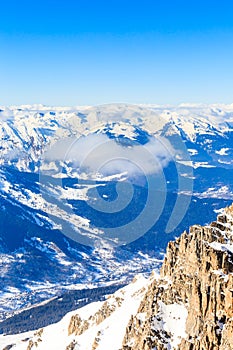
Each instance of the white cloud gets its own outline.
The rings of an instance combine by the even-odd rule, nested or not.
[[[167,166],[172,157],[173,152],[171,147],[166,140],[153,138],[145,145],[135,144],[131,146],[124,146],[113,139],[109,139],[106,134],[90,134],[87,136],[83,136],[78,139],[67,139],[59,141],[51,150],[47,156],[47,159],[51,161],[60,160],[72,163],[72,167],[80,169],[80,170],[95,173],[99,173],[105,176],[123,172],[127,172],[129,176],[144,173],[145,175],[157,173]]]

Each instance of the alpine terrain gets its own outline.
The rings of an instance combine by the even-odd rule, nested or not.
[[[233,345],[233,205],[222,211],[218,216],[217,220],[206,226],[195,225],[190,227],[189,232],[185,232],[174,241],[168,244],[166,255],[159,275],[153,272],[149,278],[138,276],[127,286],[110,295],[105,301],[92,303],[78,310],[69,313],[59,322],[34,331],[17,335],[0,336],[1,349],[47,349],[67,350],[74,349],[91,350],[98,349],[127,350],[150,349],[166,350],[170,349],[189,350],[195,349],[218,350],[231,350]]]
[[[233,105],[190,105],[170,106],[113,104],[94,107],[47,107],[42,105],[0,106],[0,279],[0,330],[2,347],[8,349],[16,344],[16,348],[71,349],[145,349],[231,349],[232,269],[231,209],[221,210],[231,205],[233,196]],[[217,222],[207,226],[219,214]],[[57,341],[57,345],[47,345]]]

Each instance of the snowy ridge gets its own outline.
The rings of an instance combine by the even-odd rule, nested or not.
[[[18,350],[27,350],[29,346],[37,348],[39,350],[48,350],[50,349],[63,350],[69,349],[68,346],[75,350],[90,350],[94,349],[103,350],[109,349],[114,350],[122,349],[123,340],[125,336],[126,328],[131,317],[136,317],[139,321],[144,322],[147,313],[138,313],[139,307],[147,292],[150,285],[160,277],[154,272],[150,278],[146,279],[139,275],[134,278],[133,282],[109,296],[105,301],[92,303],[76,311],[70,312],[60,321],[44,328],[22,334],[5,336],[0,334],[0,344],[1,348],[11,345]],[[186,307],[182,304],[165,304],[159,301],[159,310],[152,326],[152,328],[158,332],[168,332],[171,336],[170,350],[176,350],[182,338],[186,338],[185,328],[185,324],[187,317],[187,312]],[[164,287],[162,282],[161,287]],[[132,344],[127,345],[132,346]]]
[[[105,302],[98,302],[90,304],[76,311],[69,313],[59,322],[40,330],[25,333],[18,335],[6,336],[0,335],[0,349],[10,345],[18,350],[27,350],[30,344],[39,350],[47,350],[52,349],[61,350],[65,350],[70,344],[74,345],[73,349],[80,350],[91,350],[96,342],[99,350],[107,350],[105,349],[119,350],[121,347],[126,327],[131,316],[136,314],[140,303],[146,292],[148,285],[153,282],[151,278],[147,280],[141,276],[137,276],[132,283],[108,297]],[[78,318],[80,321],[80,325],[85,324],[84,332],[78,336],[74,334],[80,330],[73,328],[73,333],[71,324],[72,318]],[[104,309],[107,313],[107,317],[104,316]],[[114,343],[112,336],[114,333]],[[70,333],[68,336],[68,329]]]
[[[213,146],[212,142],[214,137],[224,138],[233,131],[233,105],[228,105],[196,106],[182,105],[177,107],[155,106],[151,105],[141,106],[111,105],[107,105],[94,108],[82,107],[67,108],[65,107],[48,107],[37,105],[35,106],[13,106],[9,108],[1,107],[0,112],[0,134],[1,164],[14,164],[18,169],[26,171],[38,171],[40,163],[40,159],[48,144],[54,143],[59,138],[77,136],[85,134],[106,132],[106,127],[109,117],[116,121],[111,127],[111,133],[117,137],[123,134],[133,141],[135,138],[135,131],[133,127],[137,126],[153,135],[160,133],[166,125],[169,125],[186,140],[194,144],[203,136],[207,139],[201,141],[208,154]],[[227,145],[215,150],[216,154],[216,158],[224,162],[228,162],[227,155],[231,155],[232,147]],[[194,147],[194,151],[191,151],[191,155],[199,150]],[[156,127],[153,121],[156,117]],[[101,114],[101,120],[98,119]]]
[[[174,242],[169,243],[166,257],[159,275],[153,272],[148,280],[141,275],[136,276],[130,284],[111,295],[104,301],[92,303],[75,311],[69,313],[60,321],[49,326],[29,332],[15,335],[0,335],[0,345],[2,349],[9,349],[26,350],[30,349],[47,350],[53,349],[60,350],[104,350],[108,349],[119,350],[156,349],[158,344],[162,350],[169,350],[190,349],[190,344],[196,344],[193,348],[199,349],[200,341],[204,344],[220,344],[219,350],[230,349],[224,345],[229,345],[232,339],[232,309],[229,303],[232,299],[233,266],[232,262],[233,250],[233,205],[223,210],[218,210],[219,214],[216,221],[205,227],[198,225],[190,227],[189,233],[185,232]],[[212,293],[209,299],[205,288],[209,288]],[[216,339],[216,330],[220,337]]]
[[[127,181],[129,172],[125,170],[125,164],[109,173],[88,172],[80,168],[78,164],[65,157],[67,149],[78,139],[85,140],[95,149],[101,141],[107,141],[107,148],[113,145],[131,149],[138,144],[145,146],[150,140],[164,137],[171,142],[178,137],[189,153],[191,161],[177,155],[176,162],[180,167],[180,177],[186,181],[194,181],[192,205],[193,214],[189,218],[203,214],[202,220],[208,220],[208,214],[227,204],[233,197],[233,105],[216,105],[144,106],[107,105],[95,108],[81,107],[46,107],[41,105],[0,107],[0,147],[1,153],[0,166],[0,206],[4,227],[1,232],[0,249],[0,263],[3,288],[0,294],[0,319],[10,316],[11,311],[16,311],[55,296],[64,290],[105,286],[117,281],[128,282],[137,273],[144,272],[147,276],[152,269],[157,269],[161,263],[158,258],[163,251],[166,238],[161,231],[161,221],[144,240],[140,240],[128,250],[121,249],[115,251],[102,239],[103,227],[98,215],[94,216],[93,212],[87,210],[88,203],[95,203],[97,191],[108,207],[115,202],[115,183]],[[95,239],[95,246],[90,249],[76,244],[61,234],[63,226],[70,229],[74,234]],[[174,168],[167,167],[169,160],[168,156],[165,163],[168,195],[176,195],[177,188],[174,179]],[[228,245],[213,244],[210,248],[231,252]],[[55,146],[59,154],[51,152],[45,162],[43,158],[49,147]],[[191,191],[181,189],[179,194],[192,195]],[[137,192],[138,203],[143,201],[142,192]],[[169,316],[166,324],[162,323],[158,327],[169,327]],[[45,182],[38,176],[39,171],[45,175]],[[12,215],[16,215],[15,226],[12,225]],[[158,157],[161,150],[154,144]],[[80,148],[82,157],[84,147],[77,147],[74,153]],[[114,219],[111,224],[118,224],[118,219]],[[165,309],[162,305],[160,311],[163,315]],[[138,208],[135,202],[132,212]],[[173,233],[175,237],[183,231]],[[131,220],[127,212],[126,218]],[[193,174],[188,170],[192,167]],[[89,164],[93,164],[93,157]]]

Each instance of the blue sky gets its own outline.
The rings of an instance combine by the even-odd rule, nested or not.
[[[0,46],[1,50],[0,63],[0,104],[10,105],[14,104],[41,103],[49,105],[77,105],[110,103],[114,102],[141,103],[178,104],[184,102],[211,103],[233,103],[233,1],[187,1],[145,0],[141,1],[121,0],[72,0],[60,1],[48,0],[22,1],[3,0],[0,5]]]

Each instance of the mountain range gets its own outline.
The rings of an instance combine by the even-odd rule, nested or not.
[[[233,125],[233,105],[181,105],[177,107],[148,105],[129,105],[115,104],[95,107],[48,107],[40,105],[0,107],[0,147],[1,151],[0,188],[0,270],[1,276],[0,307],[0,317],[2,321],[49,299],[65,297],[71,293],[96,288],[120,287],[129,282],[139,273],[148,278],[152,270],[158,271],[161,266],[168,242],[174,239],[190,226],[197,223],[203,225],[213,220],[218,211],[232,202],[233,192],[233,163],[232,159]],[[103,296],[108,292],[104,290],[98,294]],[[77,300],[83,299],[78,293]]]
[[[114,350],[149,350],[153,349],[164,350],[191,350],[195,349],[218,350],[231,350],[233,345],[233,237],[232,232],[233,226],[233,205],[222,211],[218,216],[217,220],[206,226],[194,225],[187,231],[183,232],[181,236],[168,244],[165,258],[159,274],[153,272],[150,277],[146,279],[141,275],[136,276],[130,284],[120,289],[102,301],[92,303],[68,314],[60,321],[49,326],[29,332],[16,335],[0,336],[1,348],[5,350],[13,348],[29,350],[33,349],[44,350],[52,349],[63,350],[105,350],[110,348]]]

